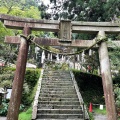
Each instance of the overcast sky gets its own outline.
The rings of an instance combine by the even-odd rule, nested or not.
[[[45,5],[51,4],[50,3],[50,1],[48,0],[42,0]]]

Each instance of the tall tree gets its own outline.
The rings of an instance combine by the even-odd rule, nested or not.
[[[35,19],[40,18],[40,11],[39,13],[37,6],[36,6],[37,4],[33,1],[35,0],[19,0],[21,1],[15,0],[2,0],[4,1],[0,1],[0,13],[9,14],[9,15],[18,16],[22,17],[35,18]],[[5,45],[4,43],[4,39],[6,35],[15,36],[22,33],[21,31],[17,30],[12,30],[5,28],[5,27],[1,21],[0,23],[0,48],[1,48],[0,52],[0,56],[2,59],[6,59],[6,56],[10,57],[11,55],[11,58],[13,54],[17,49],[16,47],[12,45],[13,46],[12,48],[12,52],[13,50],[12,54],[9,54],[10,49],[9,51],[8,47],[9,48],[6,43]],[[42,33],[40,32],[33,32],[33,34],[34,34],[37,35],[35,34],[39,35]]]
[[[120,0],[73,0],[50,0],[51,4],[53,4],[52,8],[51,6],[50,8],[52,12],[50,13],[52,18],[55,19],[61,19],[61,18],[73,20],[84,21],[110,21],[116,19],[119,15],[120,17]],[[43,5],[39,7],[40,10],[44,8],[46,9],[46,7],[41,7],[44,5],[42,4]],[[50,18],[50,15],[47,13],[44,14],[48,15],[48,18]],[[47,7],[49,7],[48,5]]]

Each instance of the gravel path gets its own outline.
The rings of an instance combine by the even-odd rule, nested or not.
[[[105,115],[99,114],[95,114],[94,116],[94,120],[107,120],[107,116]]]

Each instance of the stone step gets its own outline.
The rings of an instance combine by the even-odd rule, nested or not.
[[[83,120],[83,114],[81,106],[77,95],[76,92],[71,76],[69,71],[59,70],[54,70],[47,68],[49,69],[45,69],[42,78],[42,80],[40,94],[38,103],[37,118],[36,120],[60,120]]]
[[[76,91],[74,90],[68,90],[64,91],[60,90],[56,91],[57,90],[50,90],[52,91],[48,90],[41,90],[40,94],[41,93],[42,93],[46,94],[44,93],[51,94],[76,94]]]
[[[43,77],[50,77],[57,78],[58,76],[61,77],[65,77],[63,78],[67,77],[65,78],[71,78],[70,74],[66,74],[62,75],[58,74],[51,74],[45,73],[47,74],[43,74]]]
[[[57,105],[55,104],[60,105],[80,105],[79,101],[40,101],[37,103],[42,104],[46,104]]]
[[[69,75],[65,74],[51,74],[45,73],[47,74],[43,74],[43,77],[59,77],[57,76],[61,77],[65,77],[70,78],[72,77],[68,74]]]
[[[37,111],[38,115],[39,113],[44,114],[52,114],[50,113],[55,114],[82,114],[83,113],[82,110],[78,109],[38,109]]]
[[[46,73],[44,72],[43,76],[65,76],[70,77],[70,73]]]
[[[61,82],[63,83],[42,83],[42,85],[46,85],[57,86],[73,86],[73,84],[71,83],[67,83]]]
[[[52,80],[50,79],[54,80],[52,79],[56,80],[54,79],[59,80],[63,80],[68,81],[73,79],[70,77],[57,77],[59,76],[55,77],[56,76],[52,77],[50,77],[46,76],[41,78],[44,80]]]
[[[75,88],[73,84],[72,83],[70,84],[65,84],[61,83],[60,85],[58,84],[53,83],[49,84],[44,84],[46,83],[43,84],[41,83],[42,88],[46,88],[44,89],[48,88],[52,88],[57,89],[55,88],[62,89],[60,88],[65,89],[71,89],[69,88],[74,89]]]
[[[79,118],[83,118],[83,115],[81,114],[37,114],[37,119],[40,118],[44,118],[44,119],[48,118],[59,119],[65,119],[65,118],[69,120],[70,119],[76,120],[74,119]]]
[[[78,98],[67,98],[55,97],[39,97],[39,100],[42,101],[78,101]]]
[[[60,72],[48,71],[50,72],[44,71],[44,74],[49,75],[70,75],[70,72]]]
[[[63,80],[67,81],[68,79],[68,81],[73,79],[70,77],[61,77],[57,76],[58,77],[53,76],[55,77],[45,76],[43,77],[42,78],[42,79],[47,80]]]
[[[52,72],[54,73],[50,72],[52,73],[46,72],[47,73],[44,72],[43,76],[59,76],[57,75],[62,76],[66,76],[70,77],[70,73],[56,73]]]
[[[44,88],[44,87],[40,90],[43,91],[65,91],[63,92],[70,91],[75,91],[75,88],[71,87],[72,88]]]
[[[79,105],[54,105],[44,104],[40,104],[39,103],[38,108],[43,109],[49,109],[47,108],[52,109],[81,109],[81,106]]]
[[[57,81],[49,80],[45,81],[47,80],[42,80],[42,84],[73,84],[73,81],[64,81],[66,80],[62,81]]]
[[[67,79],[55,78],[42,78],[42,80],[47,81],[72,81],[72,79]]]
[[[58,97],[69,98],[67,97],[72,98],[78,98],[77,94],[50,94],[46,93],[48,94],[40,93],[40,96],[43,97]]]
[[[71,79],[67,79],[55,78],[42,78],[42,81],[58,81],[56,82],[60,81],[64,81],[62,82],[67,81],[68,81],[68,82],[73,80]]]
[[[44,75],[56,75],[54,76],[58,75],[62,76],[62,75],[66,76],[64,75],[70,76],[70,72],[66,73],[68,72],[51,72],[53,71],[49,72],[45,72],[44,70]]]
[[[47,85],[43,85],[42,84],[41,89],[45,88],[44,89],[50,88],[49,89],[55,88],[53,89],[58,89],[56,88],[61,89],[71,89],[72,88],[73,90],[74,86],[73,85],[71,86],[57,86]]]
[[[66,73],[66,74],[71,72],[68,71],[63,70],[65,71],[62,70],[52,70],[44,69],[44,72],[47,73]]]

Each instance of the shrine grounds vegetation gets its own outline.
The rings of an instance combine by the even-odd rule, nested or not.
[[[94,104],[105,104],[104,99],[103,88],[102,84],[102,80],[100,76],[94,75],[89,73],[85,73],[78,70],[72,70],[74,74],[76,80],[79,87],[80,93],[81,91],[82,96],[87,108],[89,107],[89,104],[90,102]],[[22,100],[21,106],[20,109],[19,120],[29,120],[31,119],[32,107],[32,103],[34,99],[34,97],[36,92],[38,79],[40,75],[40,69],[27,69],[26,71],[24,83],[23,87]],[[15,68],[4,68],[4,69],[0,75],[0,87],[6,87],[10,88],[12,84],[13,76],[14,76]],[[0,106],[0,113],[3,113],[1,114],[3,116],[7,114],[8,100],[7,100],[6,104],[4,100],[3,104],[5,106]],[[97,111],[100,109],[95,108],[93,111],[102,112],[100,111]],[[113,80],[114,84],[115,85],[117,81],[117,85],[118,84],[117,80]],[[105,112],[106,111],[101,111],[103,112]],[[106,113],[102,113],[104,114]]]
[[[25,112],[26,110],[27,114],[30,110],[30,106],[32,106],[32,103],[36,92],[37,84],[38,79],[40,75],[40,69],[26,69],[26,71],[24,83],[23,87],[22,100],[21,104],[20,111],[24,111]],[[0,75],[0,87],[4,87],[8,88],[12,87],[11,84],[12,86],[13,75],[14,77],[15,68],[4,68],[4,69]],[[6,116],[7,112],[8,102],[9,100],[6,101],[5,99],[3,103],[0,107],[0,116]],[[11,75],[8,74],[12,73],[11,74]],[[27,120],[26,118],[25,120]]]
[[[31,115],[32,111],[32,107],[28,108],[28,110],[24,112],[21,112],[19,115],[19,120],[31,120],[32,114]]]
[[[82,95],[84,101],[88,106],[90,102],[94,103],[95,104],[99,104],[97,103],[101,104],[105,104],[104,101],[104,96],[103,98],[104,94],[103,93],[102,80],[100,76],[94,75],[89,73],[85,73],[78,70],[73,70],[74,75],[76,80],[79,87],[79,89]]]

